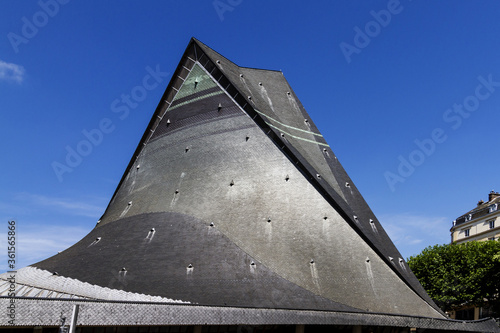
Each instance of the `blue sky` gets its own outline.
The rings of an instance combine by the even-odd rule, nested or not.
[[[320,1],[315,2],[227,0],[213,1],[95,1],[60,0],[21,1],[5,1],[0,17],[0,150],[0,234],[0,257],[6,257],[7,220],[16,219],[18,230],[18,268],[39,261],[67,248],[91,230],[107,205],[189,40],[192,35],[241,66],[281,70],[362,194],[405,258],[417,254],[426,246],[450,242],[449,229],[454,219],[470,209],[491,190],[500,190],[498,140],[500,93],[500,25],[498,18],[500,3],[493,1]],[[125,116],[112,112],[112,105],[139,86],[151,71],[159,72],[155,87],[147,91]],[[92,130],[100,127],[107,130],[87,150],[87,155],[72,161],[71,171],[56,176],[53,163],[64,163],[69,150],[76,149]],[[0,271],[7,270],[6,259],[0,262]]]

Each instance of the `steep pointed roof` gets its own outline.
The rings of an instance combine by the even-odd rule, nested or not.
[[[445,316],[427,295],[389,238],[289,85],[281,72],[240,67],[193,38],[190,42],[106,210],[96,227],[82,240],[62,253],[26,268],[18,282],[20,295],[73,295],[78,298],[93,299],[104,288],[109,291],[104,299],[168,302],[214,306],[330,311],[355,314],[374,313],[397,316],[415,316],[444,321]],[[36,283],[36,276],[43,276],[43,283]]]
[[[208,58],[207,65],[216,67],[221,73],[237,90],[237,97],[246,96],[251,99],[240,103],[244,109],[261,127],[302,171],[319,191],[338,212],[370,245],[408,285],[430,304],[440,311],[428,296],[417,280],[365,201],[306,111],[280,71],[266,70],[240,67],[199,41],[193,38],[191,42],[196,55],[203,59],[204,55]]]
[[[183,57],[188,62],[192,59],[203,62],[206,69],[219,75],[219,81],[228,82],[227,91],[233,98],[255,121],[277,145],[282,147],[286,155],[295,162],[330,203],[372,247],[412,289],[439,311],[408,267],[403,258],[390,239],[325,140],[280,71],[256,69],[239,66],[196,39],[192,38]],[[169,101],[173,99],[177,88],[167,89],[163,99],[166,103],[160,104],[148,127],[134,155],[138,156],[148,138],[152,136],[151,131],[158,126],[159,120],[167,109]],[[182,60],[172,80],[185,70]],[[177,86],[181,83],[177,79]],[[129,163],[130,168],[134,160]],[[170,82],[169,86],[176,83]]]

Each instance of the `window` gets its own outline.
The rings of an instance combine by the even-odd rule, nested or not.
[[[489,207],[489,213],[491,213],[497,211],[498,205],[499,204],[494,204],[490,206]]]
[[[465,237],[469,237],[470,235],[470,229],[466,229],[464,230],[465,236]]]
[[[480,308],[480,310],[479,319],[491,317],[494,318],[495,314],[493,307],[482,307],[484,308]]]
[[[456,311],[455,319],[464,320],[474,320],[474,308],[468,308],[470,309],[465,309]]]
[[[472,217],[472,214],[468,214],[465,218],[465,222],[471,221]]]
[[[495,228],[495,220],[491,220],[490,222],[489,220],[489,228],[491,229]]]

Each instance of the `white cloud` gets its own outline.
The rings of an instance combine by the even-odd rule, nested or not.
[[[90,204],[83,202],[76,201],[72,201],[65,199],[50,197],[39,195],[24,193],[20,193],[16,198],[21,201],[28,202],[31,206],[35,206],[47,208],[53,208],[59,211],[63,211],[65,213],[69,215],[73,215],[97,218],[103,213],[103,206]]]
[[[405,258],[419,254],[424,248],[438,244],[449,243],[451,222],[445,217],[437,217],[411,214],[388,214],[379,216],[379,220],[393,242],[401,253]]]
[[[17,65],[12,63],[8,63],[1,60],[0,61],[0,80],[12,81],[21,84],[24,78],[25,70],[23,66]]]
[[[13,202],[8,204],[0,203],[0,222],[5,221],[0,226],[0,257],[6,260],[0,260],[0,272],[7,270],[7,221],[13,219],[17,221],[16,228],[16,268],[20,268],[40,261],[52,256],[76,243],[90,231],[97,219],[104,211],[106,200],[102,198],[89,197],[86,201],[66,199],[26,193],[20,193],[13,196]],[[12,216],[2,216],[6,212]]]
[[[48,225],[20,225],[16,233],[16,269],[38,262],[54,255],[66,249],[77,242],[91,231],[80,227]],[[7,249],[7,237],[5,231],[0,239],[0,249]],[[8,271],[7,260],[0,261],[0,272]]]

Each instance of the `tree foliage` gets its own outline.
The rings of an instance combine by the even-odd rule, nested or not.
[[[498,293],[500,288],[500,241],[473,241],[461,244],[438,245],[427,247],[418,255],[410,257],[407,262],[418,279],[431,298],[445,311],[465,304],[470,305],[483,306],[487,300],[494,309],[499,314],[500,301]]]

